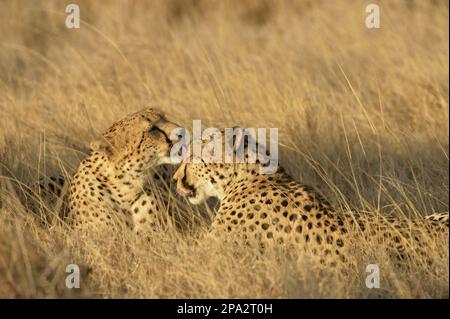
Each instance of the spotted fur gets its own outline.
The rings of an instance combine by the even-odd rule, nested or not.
[[[177,190],[180,195],[188,197],[192,204],[203,203],[209,196],[218,197],[220,204],[210,229],[209,235],[214,237],[232,234],[243,239],[248,246],[256,244],[263,248],[267,245],[295,245],[308,251],[319,259],[322,264],[334,266],[347,262],[358,240],[369,238],[375,240],[391,254],[402,259],[411,253],[426,254],[427,239],[431,235],[439,236],[444,233],[448,237],[448,223],[427,223],[422,220],[417,221],[399,218],[386,218],[379,215],[367,213],[341,212],[336,210],[312,188],[298,183],[280,168],[275,174],[265,175],[259,173],[260,164],[242,163],[238,164],[202,163],[183,163],[178,169],[174,177],[177,181]]]
[[[48,204],[52,208],[56,206],[59,199],[60,199],[64,196],[65,178],[61,175],[56,175],[58,176],[40,177],[39,180],[34,185],[33,190],[36,196],[40,198],[44,203]]]
[[[425,219],[431,222],[439,223],[441,224],[445,224],[448,228],[449,224],[449,213],[447,212],[444,212],[440,213],[436,213],[426,216]]]
[[[166,120],[160,112],[153,109],[147,109],[131,115],[113,124],[109,130],[100,138],[91,143],[92,154],[82,161],[72,179],[69,191],[67,220],[75,227],[81,229],[92,228],[97,229],[104,226],[108,229],[117,222],[123,224],[139,232],[146,227],[154,225],[160,221],[161,202],[160,189],[149,185],[149,171],[166,163],[170,164],[169,152],[172,144],[169,138],[171,132],[176,125]],[[164,174],[160,169],[156,176]]]

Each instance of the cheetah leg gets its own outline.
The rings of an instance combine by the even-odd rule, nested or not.
[[[134,226],[133,228],[135,233],[139,234],[154,230],[164,225],[165,221],[159,211],[161,209],[157,199],[153,194],[148,194],[144,193],[131,205],[131,215],[132,222]]]

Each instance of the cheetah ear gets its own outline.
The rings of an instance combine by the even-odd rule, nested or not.
[[[108,140],[103,137],[101,137],[94,140],[90,143],[90,147],[92,151],[95,151],[104,153],[109,156],[112,155],[112,150],[113,150],[112,146],[108,141]]]
[[[244,152],[249,152],[250,150],[255,151],[259,148],[255,133],[246,130],[239,127],[233,127],[233,130],[238,129],[234,135],[232,141],[228,141],[229,145],[232,146],[234,152],[236,152],[241,148],[239,147],[244,147]],[[248,148],[250,144],[248,143],[253,143],[250,145],[254,145],[255,149],[251,148],[250,149]]]
[[[231,128],[232,139],[230,136],[226,134],[225,139],[226,147],[231,147],[229,148],[233,150],[233,152],[237,151],[238,148],[243,138],[243,130],[239,127],[235,126]],[[225,130],[221,130],[222,133],[227,133],[228,128]],[[236,129],[240,129],[238,130],[236,130]],[[235,135],[235,129],[236,133]]]
[[[244,133],[244,129],[241,128],[237,126],[234,126],[233,129],[234,132],[237,128],[236,134],[234,136],[232,142],[231,140],[232,146],[234,151],[237,151],[242,143],[244,142],[245,135]]]
[[[242,142],[242,141],[244,137],[243,129],[239,129],[235,139],[233,142],[233,147],[234,151],[237,151]],[[233,129],[239,128],[237,127],[233,127]]]

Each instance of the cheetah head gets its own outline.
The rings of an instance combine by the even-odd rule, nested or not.
[[[224,190],[221,182],[217,181],[210,175],[214,175],[213,170],[217,168],[217,164],[197,163],[182,163],[179,167],[174,175],[174,178],[177,182],[177,193],[181,196],[187,198],[192,204],[197,205],[203,203],[210,197],[216,197],[220,199],[223,197]]]
[[[191,156],[189,161],[181,164],[177,170],[173,177],[177,182],[177,193],[181,196],[187,198],[193,204],[200,204],[204,202],[210,197],[215,197],[221,200],[225,195],[228,185],[236,179],[243,178],[249,174],[255,174],[259,166],[256,164],[250,164],[246,162],[238,163],[227,163],[223,160],[218,162],[207,162],[203,157],[195,162]],[[224,136],[224,131],[221,131],[222,135],[222,152],[225,148],[227,142],[229,147],[235,152],[239,144],[244,142],[239,135],[233,140],[227,140]],[[204,148],[203,155],[209,151],[208,157],[214,158],[214,150]],[[203,141],[202,147],[208,146],[209,141]]]
[[[173,142],[169,139],[171,131],[178,126],[177,125],[165,119],[163,113],[153,108],[147,108],[131,115],[113,124],[109,130],[99,138],[93,141],[90,146],[93,151],[105,154],[109,160],[118,168],[128,172],[132,171],[139,173],[158,165],[165,164],[172,164],[169,152]]]

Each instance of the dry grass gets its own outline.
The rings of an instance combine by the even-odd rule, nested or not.
[[[61,223],[47,223],[24,208],[26,187],[43,175],[71,174],[86,153],[88,142],[117,119],[146,105],[158,105],[180,124],[190,127],[192,119],[202,119],[205,125],[217,126],[278,127],[280,131],[280,161],[297,180],[315,187],[337,206],[413,217],[448,210],[448,153],[449,148],[448,123],[448,1],[380,1],[382,29],[368,30],[364,25],[366,1],[251,1],[79,1],[83,23],[79,30],[71,30],[64,27],[66,1],[2,1],[0,18],[0,297],[343,297],[448,298],[448,238],[430,244],[430,255],[436,263],[430,267],[416,260],[400,270],[383,254],[383,249],[363,241],[355,270],[344,280],[332,272],[320,271],[305,255],[286,259],[281,251],[270,251],[263,259],[253,252],[170,232],[156,232],[149,245],[116,229],[106,238],[82,238]],[[82,289],[74,291],[64,288],[65,264],[76,263],[82,266]],[[379,263],[382,273],[380,290],[370,290],[364,287],[365,269],[367,263]]]

